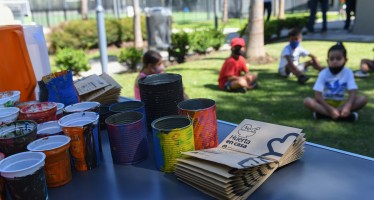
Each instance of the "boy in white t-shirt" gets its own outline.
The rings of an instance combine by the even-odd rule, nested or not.
[[[295,75],[298,79],[298,83],[305,84],[309,77],[303,74],[307,69],[310,66],[320,71],[323,69],[314,55],[310,54],[311,53],[299,45],[301,41],[302,37],[301,32],[297,29],[292,29],[288,34],[290,43],[285,47],[282,52],[278,71],[280,75],[285,77],[289,77],[291,73]],[[299,57],[304,57],[308,56],[312,59],[304,63],[299,63]]]
[[[347,60],[346,55],[346,50],[342,44],[338,43],[330,48],[328,52],[328,60],[327,60],[329,67],[321,71],[313,88],[315,92],[315,99],[309,97],[304,99],[304,105],[311,110],[314,111],[314,116],[316,119],[321,118],[330,118],[336,120],[338,119],[348,121],[356,121],[358,118],[358,113],[353,111],[357,111],[366,105],[368,99],[364,96],[358,96],[357,93],[358,88],[355,82],[353,72],[348,68],[344,66]],[[348,98],[345,98],[345,93],[348,89]]]

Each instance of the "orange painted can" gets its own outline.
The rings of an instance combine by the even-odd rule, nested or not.
[[[76,170],[80,171],[84,171],[91,170],[99,166],[100,161],[99,142],[99,138],[98,136],[99,132],[98,125],[99,115],[94,112],[78,112],[62,117],[58,122],[62,129],[65,135],[70,137],[71,141],[70,152],[71,152],[74,164]]]
[[[47,185],[49,187],[58,187],[63,185],[69,182],[72,178],[69,149],[70,145],[70,137],[61,135],[55,136],[45,137],[34,141],[27,146],[27,150],[37,152],[42,152],[46,155],[45,166],[45,173]]]
[[[196,99],[192,99],[183,101],[178,104],[178,113],[181,115],[186,115],[190,117],[193,122],[193,128],[195,145],[195,149],[198,150],[204,149],[213,148],[218,146],[217,118],[216,115],[216,104],[214,100],[202,98],[198,98]]]

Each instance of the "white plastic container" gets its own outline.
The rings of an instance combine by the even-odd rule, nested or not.
[[[70,113],[83,112],[88,111],[97,112],[99,111],[100,103],[96,102],[82,102],[74,104],[65,107],[64,110],[65,113]]]
[[[15,107],[10,107],[6,108],[0,108],[0,126],[6,124],[16,121],[19,115],[19,108]]]
[[[4,159],[0,161],[0,168],[1,176],[5,178],[25,177],[31,174],[32,174],[44,166],[46,157],[44,153],[38,152],[20,152],[22,153],[15,154]]]
[[[19,91],[13,90],[15,91],[8,91],[0,92],[0,108],[5,107],[10,107],[14,106],[14,104],[18,103],[20,99],[20,91]]]
[[[40,81],[42,77],[51,73],[51,71],[47,47],[46,42],[43,31],[43,27],[39,25],[23,25],[24,36],[25,38],[26,44],[31,62],[33,67],[34,73],[37,81]],[[36,95],[37,100],[39,96],[39,89],[38,84],[35,89]]]
[[[7,193],[7,197],[10,199],[30,199],[31,196],[34,199],[48,199],[47,185],[44,170],[46,155],[41,152],[22,152],[8,157],[0,161],[0,171],[1,175],[4,179],[5,183],[8,187],[6,187]]]

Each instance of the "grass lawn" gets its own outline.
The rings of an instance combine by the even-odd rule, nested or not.
[[[300,128],[304,130],[308,141],[372,157],[374,157],[374,135],[372,132],[374,129],[373,117],[374,109],[374,78],[360,79],[356,80],[360,89],[359,93],[369,97],[369,104],[360,112],[359,121],[355,123],[346,123],[338,122],[313,120],[312,113],[303,106],[303,98],[314,95],[312,88],[317,76],[317,72],[312,69],[307,73],[312,77],[305,86],[298,85],[294,76],[288,79],[281,78],[277,74],[278,62],[265,65],[250,65],[250,70],[259,75],[259,80],[260,88],[243,94],[239,93],[229,93],[218,90],[217,83],[218,74],[224,60],[229,55],[229,51],[213,53],[200,60],[169,67],[167,69],[167,73],[177,73],[182,75],[185,89],[190,98],[207,98],[214,99],[217,104],[217,115],[218,119],[235,123],[239,123],[246,118]],[[372,44],[356,43],[344,43],[348,51],[348,61],[347,65],[352,69],[357,69],[361,58],[372,58]],[[328,42],[304,41],[302,45],[318,57],[321,62],[326,66],[327,49],[335,43]],[[133,87],[135,78],[138,73],[126,73],[112,76],[123,86],[122,95],[128,97],[134,97]],[[267,45],[266,48],[267,53],[275,57],[279,57],[281,50],[286,44],[286,42]]]

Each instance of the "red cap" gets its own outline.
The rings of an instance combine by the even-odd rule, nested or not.
[[[238,46],[240,46],[245,47],[245,43],[244,39],[240,38],[233,38],[231,41],[231,47]]]

